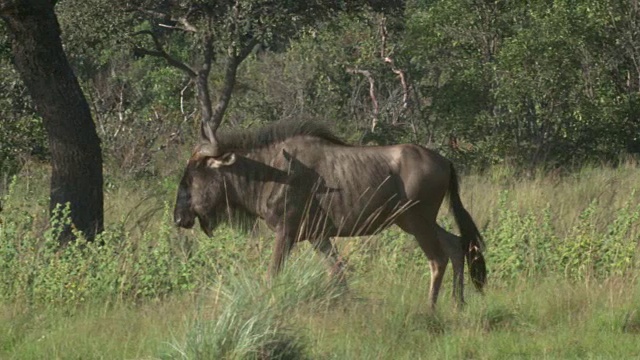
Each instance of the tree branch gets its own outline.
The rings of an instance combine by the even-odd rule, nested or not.
[[[252,38],[240,51],[237,55],[239,62],[243,61],[248,57],[259,42],[256,38]]]
[[[402,70],[395,67],[393,59],[391,57],[391,52],[387,54],[387,46],[388,32],[386,26],[386,18],[387,17],[383,16],[380,22],[380,28],[379,30],[381,38],[381,48],[380,53],[381,57],[385,63],[389,65],[393,73],[395,73],[399,77],[402,88],[403,99],[402,102],[402,111],[407,110],[409,105],[409,86],[406,77],[405,71]],[[396,118],[394,117],[393,123],[396,124]]]
[[[189,27],[170,25],[171,24],[158,23],[158,26],[161,27],[173,30],[179,30],[187,32],[197,32],[197,29],[193,28],[187,28]]]
[[[190,23],[188,19],[191,14],[195,11],[195,7],[191,7],[184,16],[178,18],[174,20],[179,23],[183,26],[183,30],[186,31],[194,32],[198,32],[198,30],[195,26]]]
[[[408,106],[409,88],[408,84],[406,80],[406,75],[404,71],[395,67],[393,61],[390,57],[386,57],[383,62],[388,63],[391,68],[392,72],[398,75],[401,83],[403,94],[403,99],[402,108],[407,110]]]
[[[130,8],[129,11],[136,11],[140,13],[148,15],[159,20],[158,26],[189,32],[198,32],[198,29],[192,24],[188,20],[189,16],[193,14],[196,9],[191,7],[184,16],[178,17],[171,16],[171,14],[160,11],[138,7]],[[182,26],[177,26],[168,24],[162,22],[172,22],[180,24]]]
[[[211,31],[209,31],[205,37],[204,42],[204,55],[203,59],[202,70],[206,71],[207,77],[210,72],[212,63],[213,63],[215,55],[213,43],[214,39]]]
[[[147,30],[143,30],[133,34],[134,36],[141,35],[148,35],[152,38],[156,50],[150,50],[146,49],[136,46],[134,48],[134,53],[141,55],[146,55],[164,58],[168,64],[181,70],[185,72],[191,78],[195,78],[197,75],[195,71],[189,66],[185,63],[179,60],[167,53],[157,37],[152,31]]]
[[[213,130],[215,131],[221,123],[223,116],[230,102],[235,84],[236,80],[237,70],[239,66],[251,52],[258,43],[257,39],[251,39],[239,52],[234,45],[230,50],[225,69],[225,74],[223,87],[221,91],[220,96],[212,115],[211,120]]]
[[[373,110],[373,116],[371,128],[371,131],[374,132],[378,122],[379,109],[379,105],[377,99],[375,91],[375,81],[372,75],[369,70],[351,69],[347,69],[347,72],[353,74],[360,74],[364,76],[368,79],[369,83],[369,94],[372,102]]]

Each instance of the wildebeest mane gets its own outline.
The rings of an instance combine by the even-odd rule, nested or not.
[[[322,124],[314,121],[290,121],[279,121],[254,129],[239,129],[221,131],[218,138],[221,147],[225,152],[249,150],[263,148],[296,136],[308,136],[321,139],[333,144],[344,146],[350,146],[336,136]]]

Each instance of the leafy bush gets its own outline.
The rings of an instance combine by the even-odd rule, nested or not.
[[[157,230],[147,232],[137,239],[125,230],[124,221],[112,224],[92,242],[88,243],[80,235],[78,241],[61,248],[56,240],[56,233],[69,223],[68,208],[55,210],[50,228],[40,233],[34,225],[38,220],[28,212],[11,207],[3,211],[0,227],[0,302],[23,302],[31,304],[75,304],[93,300],[118,301],[136,301],[143,298],[155,298],[205,287],[216,280],[220,271],[231,266],[238,255],[229,250],[229,245],[219,245],[227,242],[235,246],[246,244],[244,237],[228,230],[221,229],[218,241],[203,241],[197,244],[191,239],[182,239],[186,244],[177,242],[176,230],[170,227],[168,205],[162,217],[163,221]]]
[[[636,237],[640,215],[640,206],[632,202],[635,197],[631,196],[624,206],[616,210],[603,207],[595,201],[583,210],[566,236],[560,236],[560,230],[554,227],[551,208],[547,207],[541,214],[530,211],[520,214],[506,203],[506,191],[500,200],[496,218],[499,226],[490,229],[485,235],[490,241],[488,252],[488,261],[491,266],[491,275],[495,277],[510,278],[537,275],[559,275],[574,279],[582,279],[590,277],[603,278],[623,275],[635,268],[638,264]],[[598,217],[602,211],[615,211],[612,223],[604,227],[596,226]]]

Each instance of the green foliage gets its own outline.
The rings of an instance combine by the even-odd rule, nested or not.
[[[78,77],[86,79],[94,76],[104,71],[121,56],[121,52],[126,49],[126,38],[131,31],[133,20],[132,11],[124,12],[119,6],[118,1],[107,2],[92,0],[87,1],[75,0],[66,0],[56,5],[56,14],[60,23],[63,42],[68,59]]]
[[[607,228],[605,233],[599,232],[596,227],[597,222],[594,215],[599,204],[593,202],[580,216],[578,223],[572,230],[569,238],[573,241],[565,241],[562,245],[560,251],[563,255],[559,263],[565,267],[566,275],[582,278],[593,276],[600,278],[615,275],[621,276],[626,274],[637,265],[636,246],[633,234],[633,224],[637,222],[640,217],[640,207],[630,200],[620,209],[616,213],[614,220]]]
[[[432,97],[431,118],[445,134],[451,132],[471,145],[465,157],[478,165],[505,161],[534,167],[538,164],[578,162],[593,159],[614,160],[622,150],[635,146],[638,122],[634,120],[638,111],[636,95],[622,89],[629,86],[619,75],[635,73],[628,65],[636,58],[637,40],[625,36],[625,45],[611,37],[609,29],[629,34],[637,31],[636,14],[623,6],[604,5],[600,2],[575,3],[570,1],[550,2],[496,2],[484,4],[462,0],[452,0],[415,5],[408,14],[406,40],[414,45],[406,50],[412,59],[422,93]]]
[[[122,301],[127,302],[151,298],[162,298],[169,294],[194,290],[214,281],[220,271],[232,265],[234,254],[229,245],[216,246],[214,242],[203,242],[203,246],[178,244],[174,240],[175,230],[170,227],[169,212],[165,210],[163,225],[155,231],[146,233],[137,241],[131,241],[131,235],[125,229],[124,222],[112,224],[93,242],[89,243],[82,239],[61,248],[56,240],[56,234],[69,223],[68,208],[55,211],[49,228],[43,234],[33,230],[34,217],[27,212],[12,207],[3,211],[3,219],[0,225],[0,290],[2,302],[24,302],[30,304],[51,304],[55,305],[76,304],[98,299],[114,302]],[[230,233],[227,238],[221,237],[222,244],[233,244],[231,248],[243,244],[243,237]]]
[[[3,39],[3,30],[0,26],[0,48],[6,44],[8,50],[0,49],[0,133],[2,133],[0,140],[0,176],[5,177],[1,181],[6,182],[10,176],[17,172],[27,158],[32,155],[43,158],[48,154],[45,135],[41,119],[36,115],[25,87],[9,60],[8,45],[8,39]]]
[[[597,278],[601,279],[613,276],[622,276],[633,270],[638,264],[635,236],[640,209],[633,201],[633,195],[623,207],[616,210],[612,217],[614,221],[606,227],[599,226],[598,221],[601,212],[610,210],[594,201],[582,211],[565,237],[559,237],[560,229],[555,228],[552,219],[552,211],[549,206],[541,213],[527,212],[522,216],[506,202],[507,197],[503,196],[500,200],[496,218],[498,226],[490,229],[484,236],[492,242],[488,254],[488,262],[496,265],[491,268],[491,277],[516,278],[523,276],[537,276],[560,275],[572,279]]]

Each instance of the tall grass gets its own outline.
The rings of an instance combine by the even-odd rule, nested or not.
[[[330,281],[322,260],[305,243],[297,247],[281,276],[269,281],[264,279],[273,241],[269,232],[250,235],[222,227],[211,240],[196,230],[176,230],[171,224],[171,208],[176,187],[172,179],[111,181],[106,191],[107,228],[95,244],[81,241],[60,249],[52,239],[67,217],[61,208],[51,226],[46,217],[46,178],[38,168],[29,168],[30,176],[24,181],[15,180],[3,197],[3,211],[0,215],[0,358],[151,358],[186,359],[347,358],[488,358],[535,357],[562,358],[627,358],[640,352],[637,337],[640,331],[640,295],[638,250],[640,235],[640,178],[635,167],[590,168],[568,176],[541,175],[527,180],[513,178],[508,168],[466,177],[461,185],[463,201],[486,237],[490,284],[485,297],[467,290],[468,306],[462,311],[455,310],[449,290],[442,295],[436,312],[429,311],[427,301],[429,269],[423,253],[409,236],[393,228],[375,237],[336,241],[348,263],[349,292]],[[456,231],[444,207],[439,222]],[[443,289],[452,289],[449,276]]]
[[[562,177],[555,175],[540,176],[527,180],[517,180],[502,173],[506,171],[497,168],[491,173],[481,176],[470,176],[462,186],[473,215],[484,229],[483,233],[488,243],[488,261],[492,264],[492,277],[515,277],[525,273],[532,276],[556,274],[571,278],[604,277],[634,272],[640,259],[636,253],[640,243],[640,179],[636,166],[614,168],[586,168],[577,173]]]
[[[343,293],[344,288],[329,279],[324,268],[307,253],[290,263],[279,276],[271,281],[263,281],[255,272],[244,271],[234,274],[225,274],[224,279],[214,291],[213,309],[207,308],[200,309],[184,339],[172,342],[172,351],[166,354],[165,358],[202,359],[244,359],[248,358],[271,359],[299,359],[307,357],[306,340],[295,326],[292,315],[301,308],[308,307],[315,309],[327,307]]]

